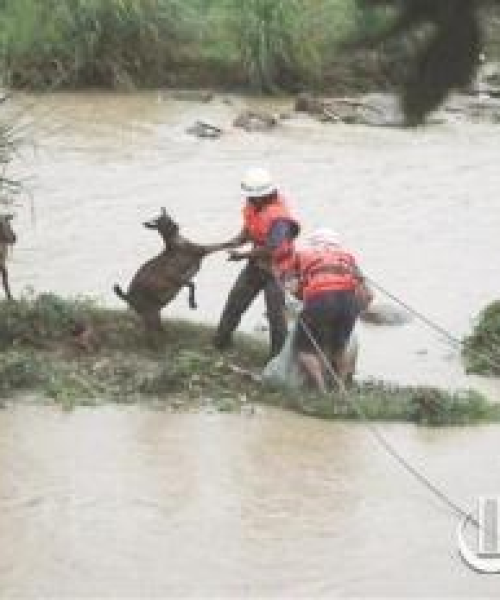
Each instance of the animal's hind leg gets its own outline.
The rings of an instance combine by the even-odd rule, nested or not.
[[[10,288],[7,269],[3,266],[0,270],[1,270],[3,285],[5,291],[6,297],[10,300],[14,299],[13,298]]]
[[[151,312],[143,314],[143,319],[145,327],[147,340],[148,344],[153,348],[157,349],[161,347],[164,341],[164,329],[161,320],[160,311],[151,311]]]

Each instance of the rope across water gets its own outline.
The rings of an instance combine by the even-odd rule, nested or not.
[[[350,394],[340,377],[338,376],[327,357],[318,344],[304,320],[297,314],[299,326],[303,329],[317,353],[325,369],[335,382],[342,399],[349,402],[356,414],[374,438],[383,448],[391,456],[410,474],[436,497],[461,518],[467,519],[479,529],[479,523],[468,511],[463,508],[444,491],[420,470],[414,466],[405,458],[399,452],[380,430],[370,421],[362,407],[357,401],[354,395]],[[368,282],[375,288],[405,309],[428,326],[442,335],[455,345],[463,345],[459,339],[415,309],[411,307],[370,278],[365,277]],[[286,290],[279,284],[286,295]]]

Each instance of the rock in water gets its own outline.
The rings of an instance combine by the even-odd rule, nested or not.
[[[267,131],[277,126],[278,120],[275,115],[261,111],[245,110],[235,119],[233,123],[234,127],[238,127],[250,132],[258,132]]]
[[[186,129],[186,133],[196,136],[203,139],[218,139],[223,133],[222,129],[209,123],[197,120],[195,124]]]
[[[409,323],[412,319],[410,313],[403,309],[390,304],[378,303],[374,303],[360,314],[360,319],[364,322],[377,325],[400,326]]]

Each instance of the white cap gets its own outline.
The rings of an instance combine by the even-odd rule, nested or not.
[[[276,187],[269,172],[265,168],[255,167],[249,169],[245,174],[241,183],[241,187],[245,195],[250,198],[256,198],[268,196],[276,191]]]
[[[333,246],[340,246],[340,241],[339,236],[337,232],[329,228],[318,228],[309,236],[307,241],[310,246],[314,248],[323,248]]]

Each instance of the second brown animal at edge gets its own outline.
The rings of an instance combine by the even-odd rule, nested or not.
[[[143,320],[148,337],[152,342],[157,334],[162,333],[161,309],[174,299],[183,287],[187,287],[189,291],[189,304],[192,309],[196,308],[195,295],[195,285],[192,280],[199,270],[203,258],[211,253],[230,248],[231,244],[226,243],[209,245],[202,245],[191,242],[179,234],[179,226],[167,213],[163,207],[160,216],[143,224],[147,228],[157,230],[163,238],[165,248],[160,254],[143,264],[135,274],[126,292],[121,289],[119,285],[114,286],[114,292],[141,316]]]
[[[12,300],[13,299],[9,283],[7,264],[8,252],[9,248],[15,244],[17,239],[12,227],[11,222],[14,216],[10,215],[0,215],[0,273],[5,294],[8,300]]]

